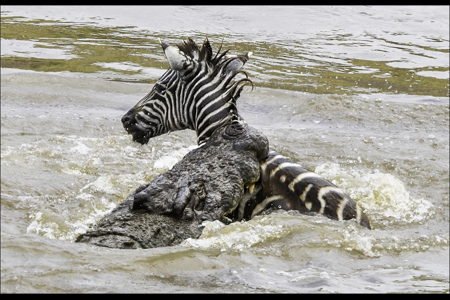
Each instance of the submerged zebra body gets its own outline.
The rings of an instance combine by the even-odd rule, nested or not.
[[[200,48],[190,39],[177,47],[160,42],[171,67],[158,81],[150,92],[122,117],[122,122],[126,131],[133,136],[133,140],[143,144],[147,143],[150,138],[172,131],[187,129],[196,130],[198,144],[202,146],[217,129],[230,123],[245,122],[238,114],[236,103],[244,84],[252,82],[241,69],[251,54],[228,56],[227,51],[220,53],[220,49],[214,57],[207,38]],[[281,209],[296,210],[306,214],[322,214],[330,218],[340,220],[355,219],[361,225],[371,229],[370,222],[355,202],[340,189],[320,176],[305,169],[272,150],[268,157],[260,159],[260,179],[257,184],[249,187],[239,205],[230,217],[236,220],[249,219],[267,210]],[[237,74],[244,74],[244,78],[233,82]]]
[[[332,219],[343,220],[356,219],[357,223],[371,229],[370,221],[355,202],[339,188],[315,173],[303,168],[275,151],[271,150],[269,155],[261,164],[261,187],[257,194],[253,197],[247,197],[243,199],[239,205],[237,219],[250,219],[266,210],[275,210],[279,209],[290,210],[297,210],[304,214],[322,214]]]

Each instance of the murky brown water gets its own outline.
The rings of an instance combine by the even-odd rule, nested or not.
[[[309,292],[428,292],[449,293],[449,18],[448,7],[368,7],[364,6],[228,7],[87,7],[14,7],[2,6],[1,145],[1,293],[22,292],[278,292],[300,293]],[[131,251],[100,248],[72,243],[75,237],[97,221],[138,186],[170,167],[196,145],[194,132],[184,131],[158,137],[144,147],[133,143],[121,126],[120,117],[145,94],[168,65],[157,43],[158,37],[174,44],[189,36],[201,43],[206,33],[216,50],[223,38],[224,48],[239,52],[253,51],[254,55],[245,67],[256,86],[256,90],[245,89],[239,101],[239,109],[247,122],[263,131],[278,151],[341,186],[365,209],[376,229],[369,231],[350,222],[340,222],[288,212],[281,212],[226,226],[218,222],[209,223],[201,238],[173,247]]]

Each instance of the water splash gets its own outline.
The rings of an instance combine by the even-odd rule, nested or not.
[[[90,226],[96,224],[105,213],[113,209],[117,205],[109,201],[104,197],[98,199],[90,194],[83,193],[75,197],[75,201],[81,201],[77,209],[66,210],[56,209],[52,207],[42,208],[34,212],[30,212],[29,217],[32,221],[27,228],[27,233],[33,233],[52,239],[56,239],[72,241],[80,234],[86,232]]]
[[[258,216],[251,220],[246,222],[237,222],[227,225],[217,220],[212,222],[206,222],[203,224],[205,227],[199,239],[188,239],[182,243],[182,245],[196,248],[207,249],[220,249],[221,251],[234,250],[240,251],[271,240],[277,240],[289,233],[282,224],[277,224],[276,220],[269,216]]]
[[[187,154],[187,153],[199,147],[196,145],[192,145],[188,147],[182,147],[179,149],[172,151],[166,155],[165,155],[161,157],[157,160],[155,162],[153,165],[154,169],[161,170],[165,170],[170,169],[178,162]]]
[[[328,179],[345,190],[364,210],[371,218],[372,222],[378,225],[388,225],[398,223],[411,223],[422,222],[428,219],[434,214],[433,205],[430,201],[412,196],[407,190],[403,182],[399,179],[391,174],[381,172],[377,170],[370,173],[365,173],[360,170],[346,170],[334,163],[326,163],[316,167],[315,172]]]

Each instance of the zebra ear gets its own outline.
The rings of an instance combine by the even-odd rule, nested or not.
[[[181,73],[182,75],[193,66],[193,64],[192,59],[177,47],[169,45],[165,43],[160,40],[160,43],[164,51],[166,57],[170,65],[171,69],[172,69]]]
[[[249,53],[233,56],[228,56],[226,57],[231,59],[230,60],[228,64],[226,66],[226,72],[230,72],[235,73],[239,71],[247,61],[252,54],[252,52],[247,52]]]

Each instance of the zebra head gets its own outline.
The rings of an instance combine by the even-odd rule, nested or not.
[[[191,38],[175,47],[160,41],[162,48],[169,63],[170,67],[156,83],[151,91],[122,117],[122,122],[126,131],[133,136],[133,140],[142,144],[147,144],[150,138],[172,131],[187,129],[192,129],[196,131],[198,145],[204,144],[216,129],[233,120],[239,120],[240,118],[237,112],[236,101],[239,97],[245,83],[253,84],[245,72],[240,70],[252,53],[231,56],[227,55],[228,51],[220,52],[221,47],[214,57],[210,43],[207,38],[200,48]],[[238,73],[246,76],[238,80],[233,80]]]

